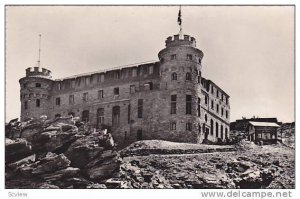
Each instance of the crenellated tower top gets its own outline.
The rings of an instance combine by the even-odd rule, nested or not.
[[[52,79],[51,72],[50,70],[44,68],[36,67],[30,67],[26,69],[26,77],[40,77],[50,79]]]
[[[165,44],[166,42],[166,47],[179,46],[184,46],[182,45],[187,46],[196,47],[196,42],[195,38],[190,36],[191,35],[184,35],[182,39],[179,34],[177,35],[171,36],[166,39]]]

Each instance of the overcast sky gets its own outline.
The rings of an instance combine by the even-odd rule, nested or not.
[[[42,42],[41,65],[51,70],[54,78],[58,78],[129,64],[154,60],[158,60],[157,53],[163,48],[167,37],[178,33],[179,29],[177,22],[178,6],[130,6],[126,7],[122,6],[78,6],[74,7],[68,6],[47,6],[6,7],[6,121],[20,116],[20,88],[18,80],[25,75],[25,69],[36,65],[38,57],[38,35],[42,33]],[[182,6],[183,32],[196,38],[198,48],[204,52],[202,75],[212,80],[230,95],[231,113],[231,122],[244,116],[277,117],[280,121],[287,122],[294,121],[294,7],[232,6]]]

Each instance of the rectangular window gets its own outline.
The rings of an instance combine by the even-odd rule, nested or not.
[[[117,87],[115,88],[114,89],[114,95],[119,95],[119,88]]]
[[[85,85],[89,85],[90,81],[90,78],[89,77],[85,77]]]
[[[177,102],[177,95],[171,95],[171,114],[176,114],[176,112],[177,106],[176,108]]]
[[[153,66],[149,66],[149,73],[150,75],[153,74]]]
[[[221,108],[221,115],[222,117],[224,113],[224,109],[222,108]]]
[[[224,101],[224,95],[222,93],[221,97],[221,101]]]
[[[103,99],[103,90],[98,90],[98,99]]]
[[[175,60],[176,58],[176,54],[172,54],[171,56],[171,60]]]
[[[135,93],[135,85],[130,85],[130,92],[131,94]]]
[[[213,111],[214,107],[214,102],[215,101],[211,100],[211,108]]]
[[[205,95],[205,103],[207,106],[208,102],[208,96]]]
[[[228,111],[226,109],[225,113],[227,120],[228,118]]]
[[[217,108],[216,112],[219,113],[219,104],[217,104]]]
[[[193,58],[194,57],[190,54],[187,54],[187,60],[192,60]]]
[[[120,79],[120,73],[121,72],[117,71],[115,73],[115,79]]]
[[[143,99],[138,99],[138,118],[142,118],[143,116]]]
[[[56,106],[60,106],[60,98],[58,96],[56,99]]]
[[[132,76],[135,77],[137,76],[137,69],[135,68],[133,69],[132,70]]]
[[[75,80],[71,80],[71,88],[75,88]]]
[[[40,99],[36,99],[36,107],[40,107]]]
[[[192,114],[192,96],[190,95],[186,95],[186,114]]]
[[[74,104],[74,95],[69,95],[69,103],[70,105]]]
[[[28,108],[28,101],[25,101],[24,104],[24,109],[27,110]]]
[[[41,87],[41,84],[40,83],[36,83],[36,87],[39,88]]]
[[[76,81],[77,88],[78,87],[80,87],[81,82],[81,78],[77,78]]]
[[[201,115],[201,101],[199,97],[198,98],[198,110],[197,108],[198,113],[198,117],[202,116]]]
[[[87,93],[83,93],[83,101],[86,102],[88,101],[88,93],[86,92]]]
[[[61,90],[61,83],[58,83],[57,86],[57,90]]]
[[[176,130],[176,122],[171,122],[170,125],[170,130]]]
[[[217,90],[217,97],[219,97],[219,90]]]
[[[191,131],[192,129],[192,123],[191,122],[187,122],[186,125],[186,130]]]
[[[97,81],[99,83],[105,82],[104,81],[104,74],[100,74],[99,76],[98,74]]]
[[[211,86],[211,93],[214,94],[214,88],[215,87]],[[218,92],[218,91],[217,90],[217,92]]]

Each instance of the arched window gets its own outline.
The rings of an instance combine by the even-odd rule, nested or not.
[[[97,111],[97,128],[100,128],[101,126],[102,123],[103,125],[104,121],[104,108],[99,108]]]
[[[211,126],[210,134],[213,135],[213,133],[214,123],[212,119],[210,121],[210,128]]]
[[[120,106],[114,106],[112,109],[112,126],[115,127],[119,126],[120,122]]]
[[[228,135],[228,128],[225,128],[225,139],[227,140],[229,138]]]
[[[173,72],[175,73],[171,73],[173,74],[171,76],[172,80],[177,80],[177,73]]]
[[[170,130],[176,130],[176,122],[171,122],[170,125]]]
[[[205,123],[204,125],[203,123],[202,128],[204,135],[204,139],[207,140],[208,139],[208,135],[209,131],[208,133],[206,126],[205,128]]]
[[[189,72],[187,72],[186,75],[186,80],[191,81],[192,79],[191,73]]]
[[[84,122],[88,122],[89,120],[89,112],[90,111],[86,110],[82,112],[82,121]]]
[[[223,129],[223,125],[221,125],[221,137],[222,141],[224,138]]]
[[[219,136],[219,125],[216,121],[216,138],[220,137]]]

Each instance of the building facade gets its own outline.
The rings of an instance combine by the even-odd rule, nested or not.
[[[97,129],[103,124],[111,126],[113,137],[119,145],[126,145],[137,140],[148,139],[158,139],[181,142],[201,143],[205,141],[217,142],[224,141],[229,138],[230,113],[229,96],[218,86],[212,81],[201,76],[203,52],[196,47],[195,37],[175,35],[166,39],[166,47],[157,54],[160,61],[117,68],[109,70],[53,80],[49,70],[37,67],[26,69],[26,76],[20,79],[21,121],[30,118],[38,118],[42,115],[46,115],[50,118],[71,115],[78,117],[83,121],[88,122]]]

